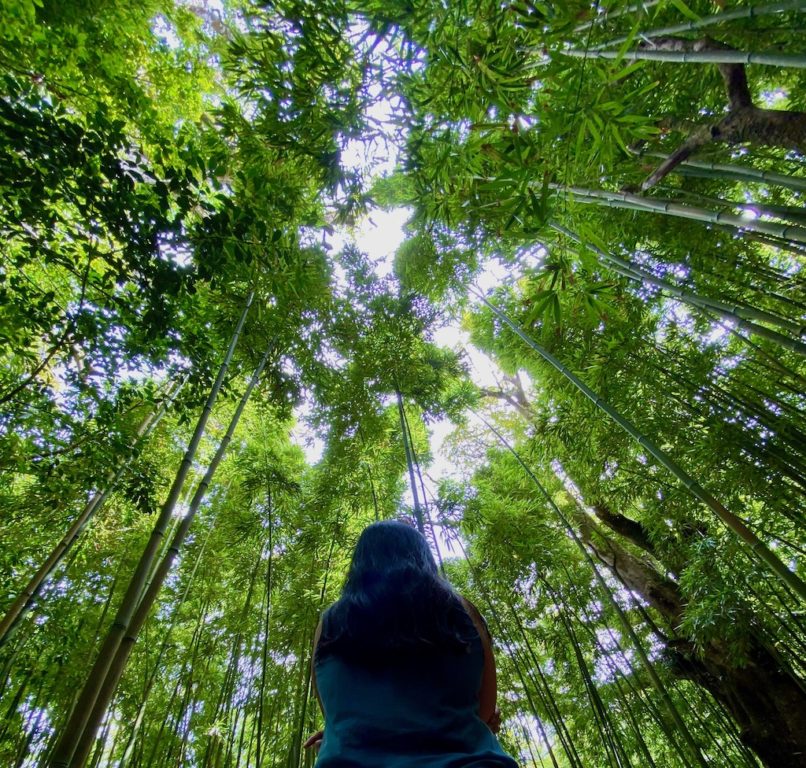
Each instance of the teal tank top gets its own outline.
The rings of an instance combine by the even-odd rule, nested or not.
[[[438,653],[425,658],[393,660],[389,663],[366,665],[329,654],[315,660],[316,679],[325,714],[324,737],[315,768],[518,768],[517,763],[503,751],[495,736],[478,716],[478,701],[483,665],[482,642],[477,635],[467,654]]]

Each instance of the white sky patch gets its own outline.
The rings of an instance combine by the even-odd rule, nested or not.
[[[301,448],[306,458],[307,463],[312,466],[320,461],[324,452],[325,444],[323,440],[317,436],[309,424],[309,418],[311,414],[311,399],[306,396],[300,405],[295,407],[293,413],[296,423],[290,433],[290,440]]]
[[[376,273],[381,277],[388,277],[392,272],[395,254],[406,237],[404,226],[411,216],[411,210],[407,208],[397,208],[390,211],[378,210],[372,212],[359,226],[355,234],[355,241],[360,250],[368,254],[375,264]]]
[[[376,273],[381,277],[387,277],[392,273],[396,251],[406,238],[405,225],[413,213],[409,208],[401,207],[390,210],[375,209],[357,223],[352,231],[345,227],[336,228],[327,238],[327,244],[336,251],[341,251],[347,244],[353,244],[369,256],[374,264]],[[337,262],[334,267],[337,284],[346,286],[346,274]]]
[[[731,329],[736,325],[728,321],[721,321],[712,324],[710,331],[703,337],[704,341],[709,345],[716,344],[723,345],[727,344],[731,333]]]
[[[172,50],[177,50],[182,47],[182,42],[177,33],[172,23],[164,16],[160,14],[153,19],[152,24],[152,30],[156,36]]]
[[[496,258],[491,258],[485,264],[481,272],[476,281],[477,286],[486,293],[495,288],[510,281],[516,273],[520,273],[512,265],[503,263],[502,261]]]
[[[398,165],[400,151],[390,135],[382,130],[377,132],[368,139],[350,139],[341,151],[341,164],[351,170],[357,170],[368,175],[387,175],[392,173]],[[368,88],[373,100],[365,113],[372,123],[382,126],[390,125],[393,119],[395,110],[390,101],[380,97],[380,88],[376,83]]]

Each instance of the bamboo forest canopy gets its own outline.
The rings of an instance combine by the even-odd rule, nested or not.
[[[494,634],[504,746],[525,766],[561,768],[792,767],[806,765],[806,367],[806,3],[717,0],[274,0],[4,1],[0,20],[0,237],[0,762],[3,766],[294,768],[316,760],[300,746],[322,723],[310,686],[311,646],[318,615],[338,595],[357,535],[373,519],[406,518],[427,534],[448,580],[480,607]],[[381,250],[359,247],[368,226],[395,218],[406,221],[399,248],[392,229],[377,228]]]

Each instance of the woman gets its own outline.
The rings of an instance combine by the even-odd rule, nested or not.
[[[478,611],[441,579],[425,538],[404,522],[386,521],[368,526],[359,537],[341,598],[325,612],[315,634],[313,683],[325,716],[325,728],[305,743],[319,748],[318,768],[518,768],[514,760],[503,752],[495,736],[499,720],[496,708],[496,674],[489,633]]]

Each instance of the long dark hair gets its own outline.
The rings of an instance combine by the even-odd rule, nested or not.
[[[347,578],[340,599],[326,611],[316,655],[321,658],[329,654],[368,661],[386,658],[442,652],[467,653],[472,640],[478,633],[458,596],[440,575],[425,538],[409,525],[398,521],[381,521],[368,526],[362,533],[356,545]]]

